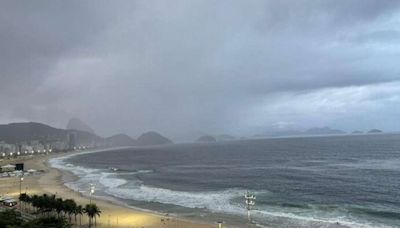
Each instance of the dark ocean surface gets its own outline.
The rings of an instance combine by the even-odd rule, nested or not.
[[[361,135],[322,137],[286,138],[235,141],[205,144],[185,144],[157,147],[121,149],[103,152],[84,154],[51,161],[54,166],[73,171],[80,179],[66,185],[81,192],[89,188],[89,183],[96,183],[96,194],[102,196],[110,196],[137,207],[192,218],[225,219],[229,225],[229,219],[234,218],[236,224],[246,224],[246,213],[243,195],[248,190],[254,193],[257,197],[255,209],[252,213],[253,219],[257,224],[275,227],[400,227],[400,134],[383,134],[379,135]],[[114,172],[111,168],[119,169]]]

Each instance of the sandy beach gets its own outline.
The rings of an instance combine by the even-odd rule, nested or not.
[[[32,169],[43,170],[43,174],[25,176],[21,186],[21,191],[30,195],[35,194],[54,194],[58,197],[66,199],[70,198],[75,200],[79,204],[84,205],[89,203],[89,199],[80,193],[67,188],[64,184],[64,180],[70,178],[74,178],[72,175],[49,166],[48,159],[60,156],[64,156],[67,154],[57,154],[53,155],[40,155],[9,160],[4,160],[0,161],[1,165],[10,163],[25,162],[25,170]],[[97,218],[97,227],[175,227],[179,228],[190,227],[200,228],[217,227],[217,224],[209,224],[186,220],[133,209],[102,199],[94,198],[92,201],[98,205],[102,212],[100,218]],[[20,188],[18,177],[8,177],[6,178],[0,178],[0,194],[9,196],[18,197]],[[87,220],[86,216],[82,216],[82,224],[86,224]]]

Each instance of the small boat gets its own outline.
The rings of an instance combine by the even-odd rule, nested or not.
[[[118,168],[113,167],[109,167],[110,170],[114,171],[118,171]]]

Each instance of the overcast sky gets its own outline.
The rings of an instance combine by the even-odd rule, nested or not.
[[[188,139],[193,135],[205,133],[216,134],[251,135],[269,131],[326,126],[350,131],[378,128],[388,131],[400,131],[400,0],[312,1],[293,0],[287,1],[226,0],[116,1],[10,1],[0,2],[0,122],[31,121],[43,122],[56,127],[64,127],[71,117],[77,117],[89,124],[102,136],[123,132],[135,137],[148,130],[156,130],[174,139]]]

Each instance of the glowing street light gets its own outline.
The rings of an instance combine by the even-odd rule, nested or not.
[[[21,211],[21,199],[20,201],[21,195],[21,191],[22,183],[24,179],[23,174],[21,174],[19,180],[20,180],[19,185],[19,197],[20,195],[19,200],[19,205]]]
[[[89,191],[90,195],[90,199],[89,197],[90,201],[90,205],[91,203],[92,199],[92,195],[95,193],[95,185],[91,184],[90,185],[90,193]]]
[[[251,195],[249,191],[247,191],[245,195],[245,200],[247,212],[249,224],[250,227],[251,222],[252,224],[250,212],[252,208],[255,204],[256,196],[252,194]]]
[[[21,196],[21,191],[22,183],[24,179],[23,174],[20,176],[20,183],[19,190]]]

